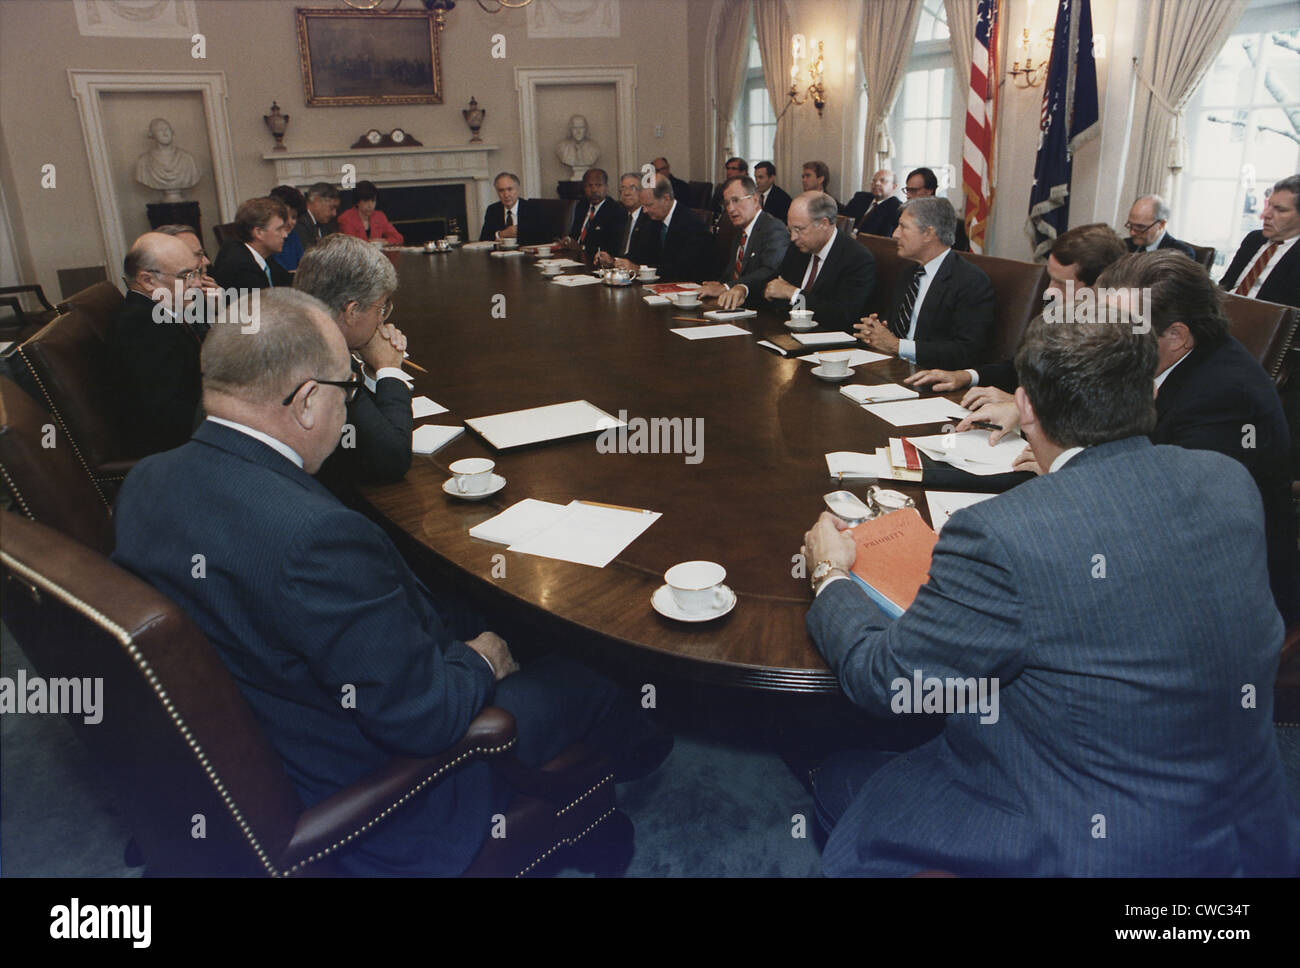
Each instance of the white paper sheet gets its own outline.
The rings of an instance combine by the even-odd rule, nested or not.
[[[514,248],[516,249],[511,249],[499,250],[491,252],[490,255],[497,258],[505,258],[525,255],[522,249]]]
[[[853,452],[833,452],[825,455],[830,476],[839,479],[847,479],[892,478],[892,468],[886,453],[880,452],[869,454]]]
[[[509,448],[532,443],[565,438],[622,426],[623,422],[584,400],[579,400],[523,410],[467,419],[466,423],[496,448]]]
[[[462,248],[467,251],[489,250],[495,248],[495,242],[491,241],[482,241],[480,242],[469,242],[463,244]]]
[[[751,335],[748,331],[731,324],[716,324],[716,325],[675,328],[671,331],[688,339],[693,340],[708,339],[741,335],[746,336]]]
[[[934,423],[940,423],[951,420],[954,424],[970,412],[957,404],[940,397],[923,398],[889,403],[863,405],[863,409],[895,426],[909,426]]]
[[[429,424],[416,427],[412,434],[412,453],[426,455],[434,453],[464,433],[464,426],[448,426]]]
[[[937,534],[948,520],[957,510],[993,498],[996,494],[979,493],[936,491],[926,491],[926,497],[932,525]]]
[[[554,523],[567,510],[565,505],[528,498],[515,503],[500,513],[469,529],[470,536],[507,545],[523,540]]]
[[[767,340],[758,340],[756,345],[764,347],[775,351],[779,355],[784,357],[788,356],[787,351]]]
[[[859,404],[890,402],[917,398],[919,395],[917,391],[895,383],[876,385],[863,385],[857,384],[847,385],[840,388],[840,393]]]
[[[756,311],[747,309],[742,309],[738,310],[712,310],[704,312],[702,316],[719,322],[723,322],[754,317],[758,315]]]
[[[556,275],[551,281],[556,284],[567,287],[576,287],[599,284],[601,280],[597,277],[593,275],[584,274]]]
[[[980,476],[1011,472],[1013,460],[1025,449],[1025,441],[1016,434],[1010,434],[1002,438],[996,446],[989,446],[990,432],[985,430],[970,430],[959,434],[942,434],[908,438],[917,449],[934,459]]]
[[[838,343],[844,343],[853,339],[849,334],[841,332],[813,332],[811,333],[796,333],[792,334],[795,340],[806,346],[815,346]]]
[[[422,395],[413,398],[411,402],[413,419],[417,419],[441,413],[447,412],[448,408],[437,403],[430,398]]]
[[[851,368],[893,358],[886,355],[858,349],[846,348],[840,349],[831,349],[824,352],[848,354],[848,364]],[[808,354],[801,359],[816,365],[821,362],[816,354]]]
[[[607,565],[661,516],[659,512],[619,509],[573,501],[564,509],[562,514],[548,525],[521,540],[512,543],[507,550],[600,567]]]
[[[643,296],[644,301],[649,305],[656,306],[668,305],[672,303],[667,297],[651,294]]]
[[[562,268],[582,267],[583,263],[565,258],[543,258],[536,260],[535,265],[540,266],[556,266]]]

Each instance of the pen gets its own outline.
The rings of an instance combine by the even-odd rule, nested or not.
[[[971,425],[973,428],[989,430],[1002,430],[1003,426],[987,421],[972,421]],[[949,419],[958,420],[962,420],[966,418],[955,416],[950,416]]]

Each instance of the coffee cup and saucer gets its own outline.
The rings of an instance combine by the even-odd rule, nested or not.
[[[558,265],[547,265],[542,267],[541,268],[541,274],[546,277],[554,277],[560,275],[563,271],[563,267]]]
[[[519,248],[519,243],[518,238],[513,237],[498,240],[498,246],[504,250],[510,250]]]
[[[795,309],[790,309],[790,315],[785,324],[790,330],[803,331],[814,329],[817,325],[813,318],[813,311],[809,310]]]
[[[434,240],[425,244],[425,252],[447,252],[451,250],[451,244],[445,237],[444,239]]]
[[[653,282],[658,280],[657,267],[649,266],[640,266],[637,271],[637,280],[643,282]]]
[[[453,476],[443,483],[443,491],[450,496],[472,501],[482,500],[495,494],[504,488],[506,482],[505,478],[493,472],[495,465],[492,460],[484,458],[466,458],[452,463],[449,468]]]
[[[665,583],[654,592],[651,599],[652,607],[660,614],[673,620],[687,622],[704,622],[719,618],[731,612],[737,603],[736,593],[723,583],[726,576],[726,569],[718,563],[698,560],[679,563],[668,569],[664,575]]]
[[[846,351],[839,352],[824,352],[817,354],[820,365],[814,367],[812,371],[815,376],[828,382],[840,382],[854,374],[849,365],[850,353]]]
[[[693,308],[701,305],[701,300],[698,292],[694,291],[671,294],[670,298],[678,308]]]

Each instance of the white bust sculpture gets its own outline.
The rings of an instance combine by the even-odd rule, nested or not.
[[[163,202],[177,202],[182,200],[182,190],[193,187],[200,179],[197,163],[192,155],[173,144],[173,128],[165,118],[155,118],[149,124],[149,138],[155,143],[137,159],[135,177],[138,182],[152,189],[163,191]]]
[[[556,149],[557,155],[563,164],[571,167],[571,178],[576,181],[582,179],[588,169],[595,165],[601,154],[600,144],[588,137],[588,121],[583,115],[573,115],[569,122],[569,137],[559,143]]]

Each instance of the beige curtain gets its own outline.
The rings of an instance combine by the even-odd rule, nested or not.
[[[723,0],[723,8],[720,14],[714,48],[715,55],[714,102],[717,140],[713,154],[714,177],[722,171],[725,158],[740,153],[734,122],[734,117],[743,84],[748,50],[748,32],[750,12],[750,0]]]
[[[865,133],[864,176],[888,165],[894,149],[887,118],[898,95],[914,42],[923,0],[898,0],[894,2],[875,1],[865,4],[859,42],[864,69],[868,107]]]
[[[1182,111],[1243,13],[1249,0],[1199,0],[1192,17],[1184,0],[1150,0],[1144,56],[1137,64],[1138,86],[1134,124],[1141,125],[1140,142],[1136,173],[1136,193],[1156,192],[1171,197],[1170,180],[1182,168],[1187,154],[1182,122]]]
[[[753,13],[757,40],[763,67],[765,82],[777,121],[773,163],[777,170],[778,182],[793,187],[799,185],[798,167],[804,159],[794,158],[793,133],[793,115],[787,108],[789,104],[788,94],[793,57],[791,47],[793,35],[784,0],[753,0]]]

